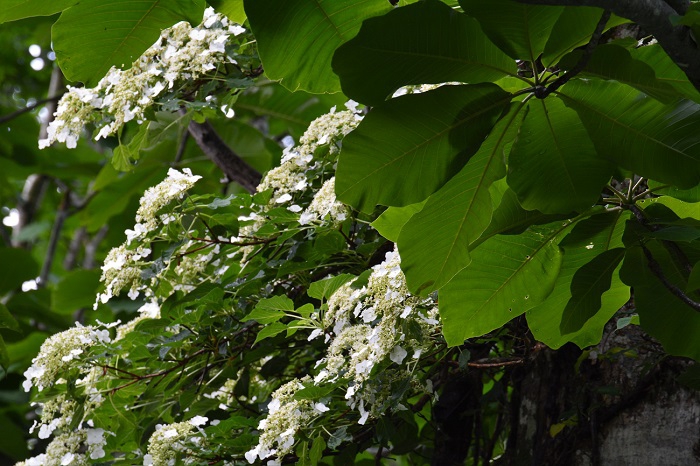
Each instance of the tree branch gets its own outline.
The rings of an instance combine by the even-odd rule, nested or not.
[[[648,248],[643,243],[641,246],[648,263],[650,269],[670,292],[672,293],[687,305],[695,310],[700,312],[700,303],[695,301],[685,294],[685,292],[668,280],[664,274],[659,263],[654,258]]]
[[[70,206],[70,191],[66,191],[62,199],[57,213],[55,219],[46,253],[46,257],[42,266],[38,282],[39,287],[44,287],[47,285],[49,276],[55,256],[58,243],[65,220],[68,215],[68,210]]]
[[[26,106],[11,113],[6,115],[0,116],[0,125],[1,125],[30,111],[47,103],[54,103],[58,101],[64,95],[61,94],[37,101],[35,103]]]
[[[570,6],[585,6],[596,7],[611,11],[617,15],[631,20],[638,24],[647,32],[653,35],[672,60],[683,70],[691,83],[700,91],[700,49],[690,33],[690,29],[685,26],[674,26],[671,22],[672,15],[678,15],[687,8],[687,0],[540,0],[515,0],[521,3],[541,5]]]
[[[191,121],[188,127],[189,133],[197,143],[207,157],[215,163],[224,173],[230,180],[238,183],[251,193],[255,192],[257,186],[260,182],[262,177],[260,173],[249,165],[228,146],[219,136],[209,122],[199,123]]]

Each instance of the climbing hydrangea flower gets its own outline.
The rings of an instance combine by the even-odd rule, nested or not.
[[[105,343],[110,341],[109,331],[91,326],[83,326],[78,322],[75,327],[53,335],[46,340],[42,345],[38,355],[32,360],[32,364],[24,374],[26,378],[23,384],[25,392],[30,391],[32,386],[36,386],[39,391],[52,384],[66,371],[71,367],[76,367],[70,362],[79,359],[82,353],[89,347],[101,342]]]
[[[93,88],[68,87],[68,91],[59,102],[54,120],[48,125],[47,138],[39,141],[39,147],[44,148],[55,142],[65,143],[68,148],[75,148],[82,131],[87,124],[94,124],[97,128],[96,140],[116,133],[124,124],[132,120],[142,120],[146,109],[154,104],[159,96],[166,90],[171,90],[182,82],[194,80],[226,63],[236,63],[236,58],[227,54],[226,47],[233,38],[247,32],[245,28],[231,22],[223,15],[214,12],[213,8],[206,8],[202,24],[193,28],[186,22],[181,22],[163,31],[160,38],[127,70],[112,67],[105,77]]]
[[[203,447],[206,442],[205,437],[195,430],[208,421],[207,417],[200,416],[196,416],[188,421],[164,425],[157,425],[156,430],[149,439],[148,448],[148,452],[143,458],[143,466],[164,466],[175,464],[178,455],[195,455],[197,450]]]

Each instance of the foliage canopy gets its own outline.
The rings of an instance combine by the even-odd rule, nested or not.
[[[525,320],[534,339],[552,348],[596,345],[610,320],[637,322],[671,354],[700,360],[700,102],[698,90],[653,37],[639,42],[610,33],[629,21],[598,8],[498,0],[424,1],[348,0],[142,0],[76,1],[11,0],[0,17],[8,31],[53,23],[50,39],[60,71],[73,85],[63,94],[36,150],[37,118],[27,112],[10,121],[0,146],[0,198],[7,217],[21,216],[12,236],[6,228],[0,262],[14,265],[0,270],[0,360],[7,382],[20,381],[42,407],[34,427],[45,448],[21,464],[346,464],[371,464],[387,450],[403,464],[428,464],[438,442],[432,407],[451,378],[486,359],[501,361],[515,353],[515,322]],[[56,186],[33,217],[24,207],[38,198],[13,196],[37,182]],[[483,463],[504,452],[507,434],[489,425],[490,450],[483,453]],[[45,80],[18,86],[3,108],[40,93]],[[671,19],[681,28],[700,27],[695,6]],[[497,387],[505,366],[497,366],[484,396]],[[27,455],[3,446],[4,453],[18,461]],[[92,270],[96,259],[104,260],[101,273]],[[220,168],[228,178],[221,192]]]

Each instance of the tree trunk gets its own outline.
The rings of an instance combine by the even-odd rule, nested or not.
[[[573,346],[566,346],[557,351],[543,350],[526,365],[513,372],[514,384],[511,406],[518,424],[512,426],[507,452],[502,463],[517,466],[573,465],[582,466],[614,465],[619,466],[695,465],[700,463],[700,393],[680,385],[676,378],[691,364],[687,360],[664,356],[661,347],[653,341],[638,327],[632,325],[618,331],[611,325],[599,346],[585,353]]]

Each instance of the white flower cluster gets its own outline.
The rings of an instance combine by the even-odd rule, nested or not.
[[[126,230],[127,240],[128,245],[132,240],[141,238],[158,227],[159,221],[166,224],[176,220],[169,215],[164,215],[158,216],[158,212],[164,207],[174,200],[183,198],[186,192],[202,177],[197,175],[193,175],[190,169],[184,167],[181,172],[171,167],[168,171],[166,179],[157,185],[146,190],[140,201],[140,205],[136,214],[136,223],[133,230]]]
[[[321,402],[314,403],[308,400],[297,400],[293,398],[296,392],[304,387],[302,381],[295,379],[283,385],[273,393],[268,408],[268,416],[259,423],[258,429],[262,430],[258,445],[245,454],[246,458],[252,465],[258,458],[262,460],[274,455],[280,458],[291,452],[295,441],[295,434],[311,422],[316,417],[330,409]],[[310,378],[306,377],[303,381],[309,382]],[[272,464],[280,464],[273,460]]]
[[[158,214],[161,209],[176,199],[181,199],[201,176],[193,175],[189,169],[183,168],[182,172],[171,168],[166,179],[157,185],[148,189],[140,200],[140,206],[136,215],[136,223],[133,230],[129,229],[125,231],[127,238],[126,243],[112,249],[108,254],[102,267],[101,281],[105,286],[105,291],[97,296],[94,308],[100,303],[107,303],[112,297],[117,295],[123,290],[128,289],[128,296],[132,299],[136,299],[143,290],[149,295],[148,287],[141,277],[141,268],[139,261],[151,254],[151,249],[140,242],[134,249],[129,247],[132,241],[143,239],[162,224],[167,224],[177,219],[173,214]]]
[[[142,120],[146,109],[153,104],[163,91],[172,89],[178,83],[193,80],[204,74],[213,70],[221,63],[236,63],[236,59],[226,54],[226,47],[232,36],[237,36],[247,31],[240,26],[232,23],[223,15],[214,12],[213,8],[206,8],[202,24],[193,28],[186,22],[181,22],[163,31],[160,38],[127,71],[113,67],[95,88],[82,88],[68,87],[68,91],[59,102],[54,119],[47,128],[48,137],[39,141],[39,147],[44,148],[57,141],[65,143],[68,148],[75,148],[84,126],[92,122],[98,129],[96,140],[115,133],[126,123],[132,120]]]
[[[192,456],[196,456],[197,451],[202,449],[206,442],[204,431],[199,427],[208,423],[208,418],[201,416],[196,416],[188,421],[164,425],[157,425],[155,432],[151,435],[148,445],[148,452],[143,458],[143,466],[170,466],[175,465],[178,455]],[[185,457],[184,464],[188,464],[194,459]]]
[[[369,417],[378,417],[388,409],[397,410],[407,409],[391,399],[391,381],[403,378],[413,378],[410,362],[416,364],[423,350],[430,344],[430,336],[438,324],[436,307],[432,298],[421,298],[411,295],[406,285],[405,277],[400,268],[400,257],[397,251],[387,253],[385,261],[373,268],[366,286],[355,288],[352,281],[342,286],[329,298],[328,309],[322,317],[328,345],[325,356],[315,365],[322,368],[313,380],[316,385],[339,382],[347,385],[345,398],[349,407],[360,412],[358,424],[365,424]],[[328,409],[321,399],[318,403],[307,400],[294,400],[294,394],[303,386],[301,382],[310,378],[289,382],[273,394],[268,416],[257,427],[262,430],[258,445],[245,455],[249,462],[275,455],[280,458],[291,451],[296,433]],[[413,321],[413,327],[420,329],[420,335],[407,336],[402,329],[407,321]],[[377,375],[371,371],[381,363],[391,363],[388,369]],[[322,331],[313,331],[312,337],[321,336]],[[413,379],[414,386],[419,382]]]
[[[299,224],[304,225],[314,222],[322,222],[326,220],[331,224],[337,224],[343,221],[347,218],[347,207],[336,199],[335,192],[335,176],[326,181],[316,194],[306,210],[302,212],[299,218]]]
[[[37,356],[32,360],[32,364],[24,373],[26,379],[23,383],[24,390],[28,393],[34,385],[40,391],[53,384],[71,367],[76,367],[71,361],[79,359],[82,353],[89,347],[101,342],[106,343],[110,341],[109,331],[91,326],[83,326],[76,322],[76,326],[65,331],[52,335],[43,343]]]
[[[116,341],[123,339],[128,334],[133,331],[137,324],[144,320],[151,319],[156,319],[160,318],[160,306],[155,302],[149,302],[139,307],[137,317],[126,323],[117,327],[116,330],[116,335],[114,339]]]
[[[371,376],[374,367],[387,359],[399,366],[407,366],[406,358],[411,350],[412,356],[408,360],[417,360],[428,341],[430,334],[438,323],[437,310],[431,298],[424,299],[411,295],[406,285],[405,277],[400,267],[400,257],[398,251],[387,253],[385,261],[374,267],[366,286],[358,289],[353,288],[353,282],[343,285],[328,300],[328,310],[323,317],[324,326],[332,329],[329,333],[330,344],[325,358],[316,363],[325,366],[313,380],[317,384],[332,382],[341,379],[350,379],[345,397],[351,408],[357,408],[360,414],[359,424],[364,424],[370,415],[377,416],[383,411],[383,400],[376,391]],[[408,338],[402,330],[402,321],[414,320],[423,333],[417,338]],[[369,411],[366,406],[369,402],[373,405]],[[424,314],[420,308],[427,309]]]
[[[104,447],[106,442],[104,429],[100,428],[87,427],[74,430],[65,430],[53,438],[46,448],[47,452],[15,464],[15,466],[81,466],[91,464],[91,460],[96,460],[105,457]],[[40,438],[47,438],[42,436],[40,432]]]
[[[347,110],[336,112],[334,107],[329,113],[314,120],[301,138],[299,145],[285,149],[281,164],[268,172],[258,187],[258,193],[272,189],[272,195],[268,208],[286,206],[289,211],[298,213],[305,209],[295,202],[303,202],[300,196],[309,191],[315,178],[322,177],[334,170],[334,163],[340,148],[340,142],[344,136],[356,128],[363,117],[357,110],[357,103],[350,101],[346,104]],[[346,207],[335,199],[334,191],[334,181],[328,179],[316,196],[320,196],[312,211],[310,206],[301,216],[305,224],[315,220],[323,220],[327,214],[332,224],[342,221],[346,215]],[[328,156],[320,159],[317,154],[321,147],[328,147]]]

